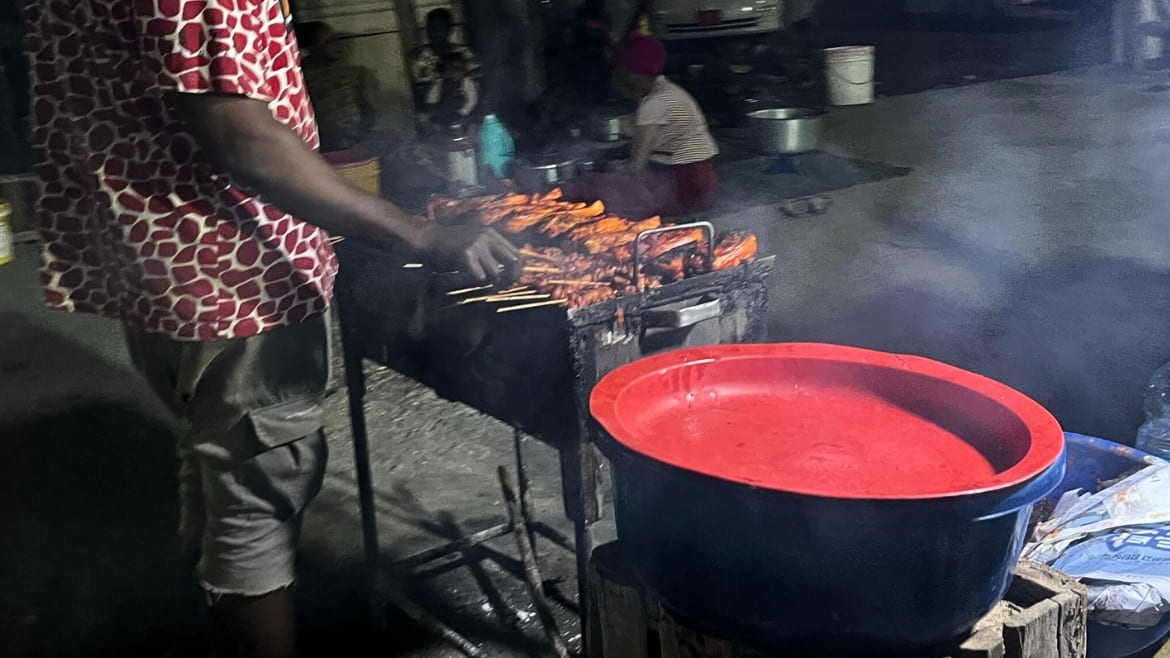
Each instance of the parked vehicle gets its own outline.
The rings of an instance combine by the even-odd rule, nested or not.
[[[654,0],[651,17],[653,31],[660,39],[668,40],[698,39],[716,37],[761,35],[779,31],[783,25],[783,3],[779,0]]]

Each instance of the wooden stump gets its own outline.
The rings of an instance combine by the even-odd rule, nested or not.
[[[591,559],[589,575],[593,604],[586,619],[586,628],[590,638],[588,658],[799,658],[789,653],[777,653],[710,634],[663,608],[654,595],[646,590],[621,555],[619,545],[615,542],[596,548]],[[1005,599],[977,623],[970,636],[951,651],[941,654],[938,658],[1084,658],[1086,643],[1087,602],[1085,587],[1059,572],[1034,562],[1021,561]]]

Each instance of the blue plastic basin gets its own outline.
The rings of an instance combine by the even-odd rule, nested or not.
[[[1091,492],[1096,490],[1100,481],[1114,479],[1141,464],[1148,454],[1140,450],[1111,441],[1065,432],[1067,462],[1065,477],[1045,500],[1054,505],[1064,492],[1079,489]],[[1170,632],[1170,615],[1166,615],[1158,625],[1148,629],[1132,630],[1089,622],[1087,658],[1121,658],[1138,652],[1149,647]]]

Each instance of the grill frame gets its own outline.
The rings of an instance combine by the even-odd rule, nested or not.
[[[599,457],[593,447],[598,431],[587,410],[592,387],[611,370],[653,353],[690,345],[763,341],[767,331],[768,282],[774,269],[775,256],[579,308],[546,307],[499,315],[484,303],[444,309],[443,290],[460,286],[444,284],[432,271],[403,269],[403,264],[416,259],[350,239],[335,246],[341,266],[334,293],[340,319],[368,570],[374,583],[378,577],[378,543],[365,421],[365,379],[362,364],[367,359],[389,367],[435,390],[441,397],[463,403],[508,424],[525,433],[556,447],[561,455],[562,496],[566,515],[573,521],[580,610],[588,611],[587,568],[593,545],[591,527],[601,516],[598,480]],[[456,326],[481,339],[470,354],[459,336],[445,331]],[[679,313],[679,309],[710,305],[718,299],[719,312],[716,316]],[[682,327],[659,326],[665,316],[684,319]],[[517,454],[522,490],[525,476]]]

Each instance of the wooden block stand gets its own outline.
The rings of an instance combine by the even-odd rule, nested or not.
[[[615,542],[596,548],[590,562],[589,579],[592,602],[586,618],[588,658],[798,658],[791,653],[778,653],[715,636],[695,627],[662,607],[654,595],[644,588],[621,555],[619,545]],[[1084,586],[1059,572],[1037,563],[1021,561],[1005,599],[977,624],[967,639],[951,650],[939,653],[937,658],[1084,658],[1086,648],[1087,597]]]

